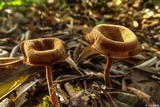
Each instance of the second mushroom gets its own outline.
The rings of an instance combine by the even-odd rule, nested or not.
[[[104,69],[104,75],[103,73],[105,83],[110,87],[112,87],[111,82],[110,84],[109,71],[112,64],[113,59],[126,59],[130,57],[131,56],[138,54],[141,50],[141,46],[136,36],[132,31],[125,27],[118,25],[105,24],[101,24],[96,26],[91,30],[91,32],[90,33],[85,36],[87,37],[85,37],[88,42],[90,42],[92,48],[96,49],[96,50],[105,55],[106,55],[107,59],[106,65]]]
[[[21,51],[24,57],[24,58],[23,62],[27,65],[34,66],[45,66],[46,70],[46,75],[48,86],[49,93],[51,100],[52,104],[54,105],[58,105],[58,101],[53,88],[52,69],[52,65],[56,64],[66,59],[67,57],[67,56],[64,43],[63,41],[57,38],[38,38],[40,39],[35,39],[23,41],[20,46]]]

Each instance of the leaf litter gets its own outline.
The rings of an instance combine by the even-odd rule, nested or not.
[[[14,102],[15,107],[35,107],[33,106],[42,107],[52,107],[50,100],[48,97],[47,85],[43,68],[35,68],[24,65],[22,61],[18,60],[23,58],[19,49],[19,45],[21,41],[35,38],[56,37],[65,41],[69,57],[67,60],[53,67],[54,87],[56,87],[56,93],[59,97],[59,102],[61,106],[76,107],[147,107],[151,106],[158,107],[160,106],[160,91],[159,93],[160,85],[160,75],[159,46],[160,38],[159,33],[160,29],[159,22],[159,12],[160,10],[155,3],[146,2],[142,0],[132,1],[119,0],[119,2],[114,1],[72,1],[67,0],[63,1],[54,1],[53,4],[47,3],[47,7],[38,8],[35,5],[25,9],[25,11],[16,10],[9,8],[3,9],[0,15],[1,24],[0,31],[1,36],[0,37],[0,84],[1,90],[5,91],[1,97],[1,101],[0,105],[4,105],[6,103],[12,107]],[[142,52],[139,54],[128,59],[122,60],[116,60],[114,61],[110,71],[110,77],[113,88],[107,88],[103,80],[103,70],[105,65],[106,57],[89,47],[89,43],[84,38],[96,24],[100,24],[101,23],[116,24],[125,26],[132,30],[137,35],[142,47]],[[20,84],[13,88],[17,81],[20,81]],[[27,76],[26,80],[23,81],[19,78],[23,78]],[[60,6],[60,4],[67,4],[64,6]],[[7,87],[12,87],[12,89],[10,88],[4,89]],[[7,54],[3,54],[6,50]]]

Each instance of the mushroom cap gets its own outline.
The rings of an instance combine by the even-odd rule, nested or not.
[[[141,50],[141,46],[136,36],[132,31],[125,27],[119,25],[102,24],[95,26],[91,31],[91,32],[85,36],[86,40],[90,42],[92,47],[101,53],[110,57],[110,58],[121,59],[125,59],[131,56],[138,54]]]
[[[67,58],[66,50],[65,49],[65,45],[63,41],[57,38],[40,38],[38,39],[26,40],[21,43],[20,48],[21,51],[24,57],[23,61],[26,65],[35,66],[47,66],[55,64],[62,61]]]

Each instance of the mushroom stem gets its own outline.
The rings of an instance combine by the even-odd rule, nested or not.
[[[45,66],[46,70],[46,75],[48,87],[49,93],[51,100],[51,101],[53,105],[57,105],[57,99],[55,95],[53,88],[52,90],[53,86],[53,82],[52,71],[52,66]]]
[[[110,80],[109,73],[109,71],[111,67],[113,60],[113,59],[107,56],[107,60],[106,65],[104,70],[104,74],[103,77],[104,75],[104,80],[108,87],[112,87]]]

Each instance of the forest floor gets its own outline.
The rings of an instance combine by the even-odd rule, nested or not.
[[[160,58],[159,60],[160,52],[160,9],[158,5],[145,2],[142,0],[133,0],[126,2],[112,2],[115,0],[108,2],[104,0],[101,2],[90,0],[83,1],[66,0],[66,2],[59,1],[51,3],[48,3],[44,6],[39,7],[34,5],[29,7],[11,8],[5,8],[0,11],[0,87],[0,106],[4,105],[4,101],[7,105],[6,107],[21,107],[52,107],[50,100],[48,97],[48,93],[44,67],[33,67],[23,64],[21,52],[19,48],[21,42],[25,40],[40,38],[57,37],[65,42],[68,56],[72,61],[70,64],[65,61],[53,66],[53,76],[54,78],[53,83],[56,94],[59,98],[59,102],[62,107],[141,107],[160,107]],[[110,70],[110,76],[112,88],[107,87],[103,79],[103,71],[105,67],[106,60],[106,56],[94,50],[90,47],[90,43],[85,40],[85,36],[98,24],[109,24],[125,26],[135,33],[141,45],[142,50],[139,54],[123,60],[114,60]],[[80,72],[84,75],[79,75],[78,72]],[[11,99],[6,101],[6,98]]]

